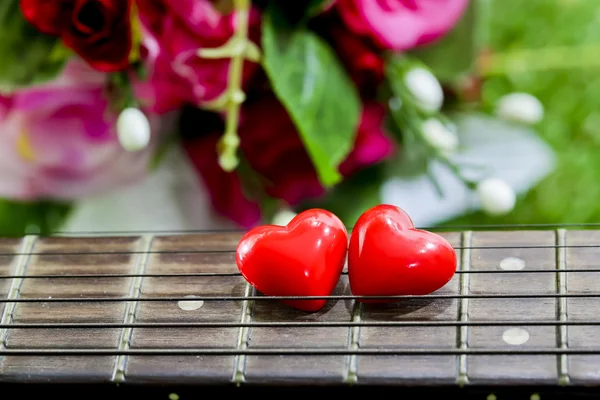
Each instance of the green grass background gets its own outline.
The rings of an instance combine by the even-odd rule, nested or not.
[[[455,219],[443,225],[484,224],[512,223],[516,224],[577,223],[600,222],[600,48],[592,48],[600,45],[600,0],[488,0],[488,7],[480,32],[480,42],[496,52],[512,54],[518,59],[519,52],[546,48],[533,62],[524,63],[518,68],[507,68],[506,73],[488,78],[483,90],[484,101],[491,103],[504,94],[516,91],[528,92],[539,98],[545,107],[545,118],[537,128],[541,137],[555,149],[559,162],[555,171],[525,196],[519,199],[516,209],[505,217],[491,217],[478,213]]]

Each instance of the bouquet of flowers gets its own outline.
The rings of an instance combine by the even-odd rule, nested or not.
[[[498,216],[514,208],[516,192],[504,181],[490,174],[467,175],[454,157],[462,146],[452,112],[487,112],[491,107],[481,103],[482,74],[491,59],[475,45],[475,6],[468,0],[2,0],[0,7],[0,55],[0,196],[6,200],[71,203],[134,183],[153,171],[169,148],[180,146],[209,194],[214,211],[246,229],[274,216],[278,211],[320,206],[336,211],[349,225],[366,208],[379,202],[379,189],[386,176],[407,173],[428,173],[432,162],[442,163],[479,196],[483,210]],[[493,106],[496,114],[536,123],[544,111],[533,97],[517,93]]]

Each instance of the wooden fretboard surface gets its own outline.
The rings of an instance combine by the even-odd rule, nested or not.
[[[238,272],[234,262],[239,233],[128,236],[122,237],[68,237],[3,239],[0,246],[0,382],[106,382],[273,383],[473,385],[484,384],[594,385],[600,382],[600,230],[520,230],[514,231],[473,231],[442,233],[456,248],[459,263],[455,277],[446,287],[428,297],[405,299],[396,304],[382,306],[360,305],[352,297],[344,274],[335,296],[324,310],[312,314],[296,311],[254,292]],[[199,297],[204,303],[178,303],[191,295]]]

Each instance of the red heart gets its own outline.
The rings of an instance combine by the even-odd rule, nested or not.
[[[243,236],[237,248],[236,261],[239,269],[244,278],[260,292],[268,296],[330,296],[337,285],[346,260],[348,240],[347,230],[342,222],[331,212],[319,209],[312,209],[300,213],[286,226],[265,225],[252,229]],[[326,304],[326,299],[317,299],[313,300],[283,300],[282,302],[292,307],[306,311],[317,311]]]
[[[402,209],[389,205],[379,205],[368,210],[359,218],[351,234],[348,255],[348,272],[351,291],[356,296],[392,296],[429,294],[439,289],[449,282],[456,270],[456,255],[454,249],[444,238],[431,232],[415,229],[412,220]],[[363,302],[382,303],[396,301],[392,299],[363,300]]]

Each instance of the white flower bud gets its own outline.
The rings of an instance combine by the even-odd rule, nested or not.
[[[516,203],[516,192],[505,182],[496,178],[489,178],[480,182],[477,186],[477,193],[481,201],[482,207],[485,212],[491,215],[503,215],[512,211]]]
[[[116,124],[116,128],[119,141],[122,147],[127,151],[138,151],[143,149],[149,144],[151,135],[151,128],[148,119],[142,111],[136,108],[131,107],[123,110],[118,117]]]
[[[444,101],[444,97],[442,88],[436,77],[427,69],[418,67],[410,70],[405,74],[404,82],[406,86],[413,96],[419,106],[423,111],[430,112],[439,111]]]
[[[290,210],[285,209],[280,211],[273,217],[272,224],[276,225],[285,226],[294,218],[297,214]]]
[[[421,127],[421,133],[426,142],[431,146],[437,149],[444,154],[452,154],[457,148],[459,143],[457,135],[447,127],[439,120],[432,117],[424,122]]]
[[[535,97],[527,93],[515,92],[504,96],[499,99],[496,105],[496,115],[501,118],[508,120],[529,124],[536,124],[544,117],[544,108],[541,102]]]

